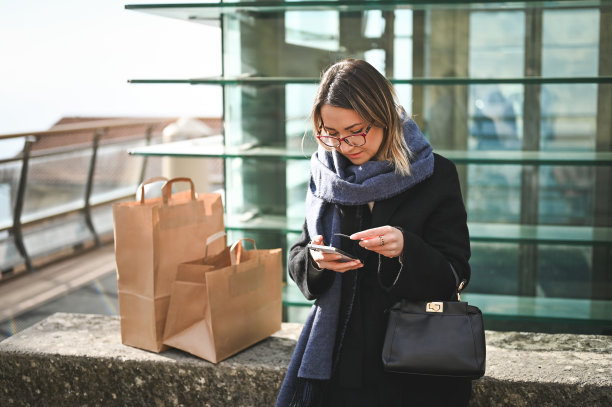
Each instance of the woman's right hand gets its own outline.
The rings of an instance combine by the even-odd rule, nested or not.
[[[309,249],[311,259],[312,259],[319,269],[327,269],[342,273],[351,270],[363,267],[363,265],[360,260],[356,260],[348,262],[337,261],[342,257],[340,254],[324,253],[315,250]],[[319,235],[313,238],[310,244],[323,245],[323,236]]]

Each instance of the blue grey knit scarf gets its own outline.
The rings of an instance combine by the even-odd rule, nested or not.
[[[339,212],[336,204],[345,205],[362,205],[368,202],[384,200],[399,194],[412,187],[433,174],[433,154],[431,146],[412,119],[405,119],[403,127],[404,138],[412,153],[410,176],[403,176],[396,173],[392,164],[387,161],[370,161],[358,166],[354,165],[346,158],[335,151],[329,152],[321,148],[311,157],[311,176],[306,203],[307,207],[306,220],[309,236],[322,235],[325,243],[340,247],[339,238],[333,234],[339,232]],[[337,273],[330,289],[316,300],[305,323],[277,401],[277,407],[290,406],[299,379],[329,380],[332,374],[334,345],[338,327],[341,286],[341,274]]]

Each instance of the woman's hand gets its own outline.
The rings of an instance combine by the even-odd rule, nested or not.
[[[316,264],[318,268],[332,270],[338,272],[343,273],[349,270],[357,269],[363,266],[360,260],[356,260],[348,262],[337,261],[342,257],[340,254],[322,253],[322,252],[310,249],[310,256]],[[323,236],[317,235],[311,242],[310,244],[323,245]]]
[[[389,225],[385,226],[369,229],[352,234],[350,238],[354,240],[360,240],[359,245],[364,248],[375,252],[390,258],[397,257],[402,254],[404,246],[404,240],[403,233],[398,229]]]

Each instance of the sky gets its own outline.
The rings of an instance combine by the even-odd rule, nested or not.
[[[125,4],[147,4],[155,1],[105,0],[0,0],[0,134],[46,130],[63,116],[126,117],[221,117],[221,90],[218,86],[128,84],[127,79],[183,79],[221,75],[221,36],[219,28],[137,12],[125,9]]]

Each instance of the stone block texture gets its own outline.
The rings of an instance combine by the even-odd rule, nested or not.
[[[159,354],[121,345],[119,318],[97,315],[58,313],[0,343],[0,406],[88,406],[148,406],[212,406],[216,407],[239,406],[273,406],[301,328],[299,324],[283,324],[282,330],[265,340],[216,365],[177,350],[170,350]],[[498,406],[612,406],[612,337],[605,336],[525,333],[487,331],[487,374],[481,379],[474,381],[471,406],[493,407]]]

